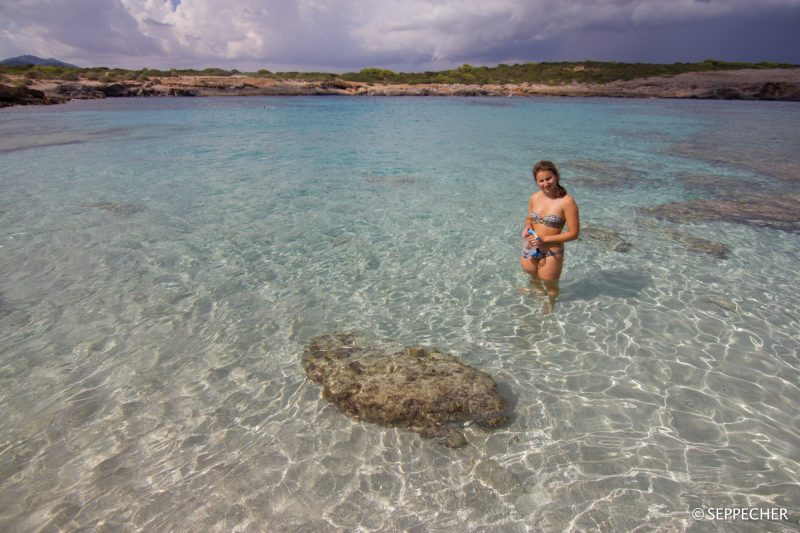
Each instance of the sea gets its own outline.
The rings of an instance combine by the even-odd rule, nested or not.
[[[0,110],[0,531],[432,531],[798,531],[800,527],[800,241],[798,187],[800,176],[800,103],[598,98],[305,97],[114,98]],[[463,427],[467,445],[452,449],[407,430],[351,420],[322,398],[320,387],[305,377],[300,357],[311,338],[335,332],[358,333],[379,346],[433,346],[492,376],[508,405],[509,422],[497,430]],[[555,162],[580,209],[582,237],[567,244],[559,300],[552,311],[532,292],[518,262],[528,197],[534,190],[530,167],[541,158]],[[763,222],[777,211],[788,222],[779,227]]]

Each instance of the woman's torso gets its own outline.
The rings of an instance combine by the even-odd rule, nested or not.
[[[561,233],[565,224],[564,198],[553,199],[549,199],[540,192],[532,194],[528,217],[534,230],[541,236],[546,236],[555,235]],[[564,244],[554,244],[553,247],[562,247]]]

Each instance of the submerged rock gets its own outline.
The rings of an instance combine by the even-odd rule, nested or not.
[[[138,204],[122,203],[102,201],[104,202],[95,202],[82,204],[83,207],[97,208],[114,214],[125,215],[133,214],[144,210],[145,206]]]
[[[456,447],[465,444],[466,440],[458,428],[471,422],[487,430],[507,423],[504,400],[499,395],[495,381],[487,374],[462,363],[452,355],[428,347],[414,346],[392,353],[367,345],[362,337],[346,333],[334,333],[313,338],[306,347],[302,359],[303,368],[309,379],[322,385],[322,396],[350,417],[360,420],[409,429],[427,438],[437,438],[445,446]]]
[[[792,232],[800,232],[800,219],[797,215],[797,208],[800,197],[797,193],[785,193],[780,195],[767,195],[755,194],[729,199],[704,199],[670,203],[649,208],[639,208],[637,212],[659,219],[680,223],[724,221],[771,229],[777,229]]]
[[[647,180],[647,173],[630,168],[624,164],[597,160],[569,160],[564,163],[565,168],[569,169],[572,174],[569,178],[568,183],[595,188],[620,188],[633,186]]]
[[[680,245],[688,251],[698,253],[702,253],[710,255],[720,259],[727,259],[730,252],[728,246],[722,243],[695,236],[675,228],[673,224],[667,224],[660,220],[655,220],[644,218],[639,221],[640,226],[645,227],[657,233],[659,239],[668,239]]]
[[[701,194],[710,198],[721,198],[730,199],[739,196],[750,195],[754,193],[767,194],[766,184],[757,182],[746,176],[737,176],[689,172],[680,172],[675,175],[686,190]]]
[[[409,175],[370,175],[365,177],[366,182],[389,185],[412,185],[416,183],[416,177]]]
[[[592,225],[593,226],[586,226],[581,229],[581,236],[584,236],[591,240],[600,242],[609,249],[615,251],[624,253],[629,251],[632,245],[626,241],[617,232],[613,230]]]
[[[724,310],[732,312],[738,312],[739,310],[738,304],[731,300],[725,297],[720,295],[706,294],[702,294],[698,296],[699,300],[706,303],[712,304]]]
[[[674,241],[682,245],[689,251],[708,254],[721,259],[728,259],[729,248],[725,244],[690,235],[671,229],[664,230],[665,235]]]

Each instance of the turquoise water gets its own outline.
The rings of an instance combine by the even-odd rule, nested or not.
[[[258,531],[673,530],[795,531],[800,513],[800,296],[796,288],[799,233],[721,221],[675,224],[648,216],[637,209],[727,194],[781,197],[797,193],[800,104],[775,103],[589,99],[254,97],[212,99],[124,99],[0,111],[0,530],[103,529]],[[510,425],[489,434],[468,426],[466,448],[449,450],[410,432],[354,422],[320,399],[319,387],[305,380],[298,358],[310,337],[338,330],[361,332],[376,342],[434,345],[493,375],[513,408]],[[561,298],[554,313],[542,313],[542,299],[519,290],[527,284],[517,260],[533,161],[556,160],[586,226],[617,231],[632,247],[624,254],[588,234],[567,246]],[[789,521],[693,520],[693,508],[731,507],[786,508]],[[728,247],[724,258],[685,245],[692,236]]]

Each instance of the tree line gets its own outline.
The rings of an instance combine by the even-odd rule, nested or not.
[[[264,69],[253,72],[241,72],[235,69],[228,70],[220,68],[190,69],[172,69],[166,70],[145,68],[136,70],[102,67],[81,68],[46,65],[0,66],[0,82],[8,75],[22,76],[23,80],[50,79],[73,81],[87,80],[111,83],[127,81],[148,81],[179,76],[216,77],[244,76],[268,78],[278,80],[295,80],[325,82],[345,81],[387,84],[515,84],[525,83],[559,85],[573,83],[603,83],[655,76],[666,76],[692,72],[744,69],[785,68],[800,68],[798,65],[769,62],[750,63],[746,62],[730,62],[710,59],[702,62],[662,64],[585,61],[577,62],[533,62],[509,65],[501,64],[490,67],[465,64],[452,70],[417,72],[398,72],[377,68],[364,68],[357,72],[332,73],[322,72],[274,72]]]

